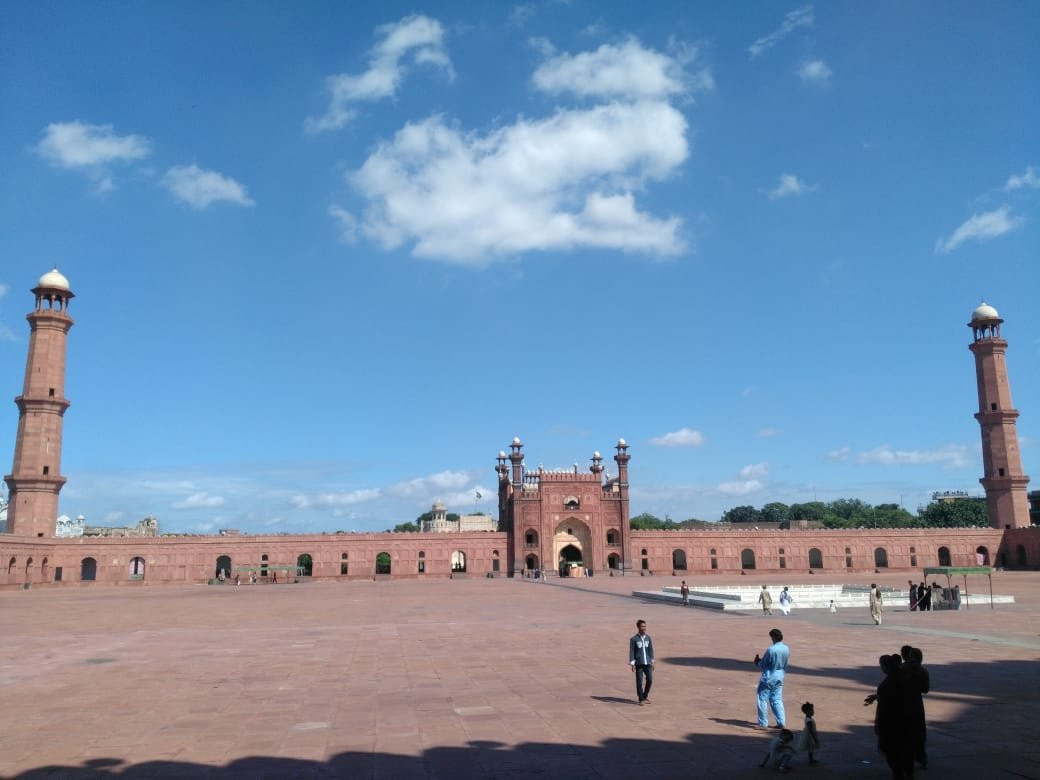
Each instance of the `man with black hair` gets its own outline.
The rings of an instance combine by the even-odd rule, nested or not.
[[[630,638],[629,663],[635,675],[637,698],[640,706],[649,703],[649,694],[653,681],[654,652],[651,638],[646,632],[646,622],[641,619],[636,621],[637,633]]]
[[[784,679],[790,653],[788,646],[783,643],[783,634],[779,629],[774,628],[768,632],[773,644],[760,656],[756,654],[753,663],[763,671],[757,688],[758,700],[757,712],[759,728],[768,728],[768,709],[771,708],[778,728],[784,728],[786,723],[784,706],[782,698]]]

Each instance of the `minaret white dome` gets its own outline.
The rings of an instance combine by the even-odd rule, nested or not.
[[[50,271],[41,276],[38,282],[37,286],[43,288],[70,290],[69,283],[66,277],[58,271],[57,266]]]
[[[973,312],[972,317],[972,321],[990,319],[999,319],[999,315],[996,309],[983,301]]]

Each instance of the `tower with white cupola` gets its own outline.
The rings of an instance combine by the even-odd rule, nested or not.
[[[979,410],[975,415],[981,429],[984,476],[979,480],[985,490],[990,524],[999,529],[1029,527],[1030,521],[1026,487],[1029,481],[1022,469],[1016,426],[1019,412],[1013,408],[1005,359],[1007,343],[1001,336],[1001,326],[1004,321],[993,307],[984,302],[974,310],[969,326],[972,330],[973,340],[969,347],[975,357]]]
[[[66,480],[61,474],[63,417],[70,404],[65,395],[66,349],[67,335],[74,322],[68,313],[69,302],[74,296],[65,277],[56,268],[41,276],[34,290],[35,308],[27,317],[31,332],[22,394],[15,398],[19,416],[12,471],[4,477],[9,490],[7,533],[22,536],[55,537],[59,494]]]
[[[630,569],[628,513],[628,446],[623,438],[618,441],[615,459],[619,470],[616,478],[607,478],[600,453],[594,452],[587,473],[576,464],[567,468],[530,470],[526,468],[521,439],[513,438],[509,453],[499,451],[495,469],[498,476],[500,530],[508,533],[509,547],[508,571],[514,576],[524,576],[537,572],[543,576],[584,576],[588,574],[621,574]]]

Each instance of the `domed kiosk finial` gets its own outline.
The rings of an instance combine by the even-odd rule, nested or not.
[[[52,270],[46,273],[39,278],[37,285],[38,288],[54,289],[58,290],[69,291],[70,287],[69,283],[66,277],[60,273],[56,265]]]
[[[1003,322],[996,309],[983,300],[974,310],[968,326],[972,328],[974,341],[1000,339],[1000,326]]]

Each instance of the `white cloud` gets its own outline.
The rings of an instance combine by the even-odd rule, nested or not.
[[[189,496],[183,500],[174,502],[170,505],[174,509],[179,509],[217,508],[225,505],[225,500],[223,497],[211,495],[205,492],[200,492]]]
[[[698,431],[687,427],[683,427],[677,431],[671,432],[661,436],[651,438],[650,442],[656,446],[671,447],[702,446],[705,442],[705,437]]]
[[[444,491],[451,490],[458,490],[469,484],[470,478],[466,472],[446,470],[432,475],[399,482],[387,489],[389,494],[405,497],[431,497]]]
[[[538,88],[551,94],[571,93],[584,97],[621,98],[634,100],[652,98],[661,98],[682,93],[685,89],[683,82],[683,70],[679,62],[671,57],[643,47],[635,40],[631,39],[619,45],[604,44],[594,51],[572,55],[564,53],[550,58],[535,71],[532,79]]]
[[[356,217],[350,212],[336,205],[331,205],[328,210],[329,215],[338,223],[340,231],[340,237],[343,242],[349,244],[353,244],[357,241],[358,221]]]
[[[1035,189],[1040,187],[1040,178],[1032,166],[1028,166],[1023,174],[1014,175],[1010,176],[1003,188],[1005,192],[1026,188]]]
[[[762,463],[745,465],[739,472],[742,479],[748,480],[762,478],[768,475],[769,471],[768,463]]]
[[[681,113],[663,101],[645,101],[633,103],[611,103],[583,110],[559,110],[546,120],[522,120],[484,135],[464,133],[435,117],[403,127],[390,142],[382,143],[350,179],[371,203],[363,219],[363,233],[390,250],[414,240],[413,255],[481,265],[491,258],[525,251],[596,247],[664,255],[676,254],[685,247],[678,233],[682,221],[676,217],[660,219],[636,209],[633,191],[647,181],[668,177],[687,156],[686,122]]]
[[[174,166],[169,169],[162,180],[167,189],[178,199],[196,209],[203,209],[215,202],[224,201],[244,206],[254,205],[244,186],[233,179],[214,171],[204,170],[193,164],[189,166]]]
[[[0,299],[6,296],[10,289],[8,285],[0,283]]]
[[[783,430],[773,427],[767,426],[760,429],[756,432],[756,436],[760,438],[770,438],[778,436],[782,434]]]
[[[812,5],[806,5],[790,12],[786,15],[780,27],[771,33],[756,40],[748,49],[753,59],[781,41],[794,31],[803,27],[808,28],[813,26],[814,20]]]
[[[803,83],[808,83],[825,84],[829,82],[832,72],[823,60],[805,60],[798,69],[798,74]]]
[[[808,185],[800,179],[797,175],[785,173],[781,175],[777,187],[767,192],[769,199],[774,200],[786,197],[800,195],[815,190],[817,187]]]
[[[748,479],[750,480],[727,482],[720,483],[716,487],[717,491],[724,494],[734,496],[742,496],[762,490],[762,484],[756,479]]]
[[[828,460],[837,461],[841,462],[848,460],[851,454],[851,448],[846,446],[830,452],[827,455]]]
[[[963,243],[970,240],[982,241],[998,237],[1014,230],[1024,224],[1024,218],[1011,215],[1009,207],[1005,205],[993,211],[974,215],[958,227],[948,238],[939,240],[934,251],[938,254],[945,254],[951,252]]]
[[[54,123],[47,126],[43,133],[43,138],[35,148],[39,155],[59,167],[73,169],[101,169],[110,164],[132,162],[148,156],[150,152],[150,142],[146,138],[136,135],[116,136],[112,125],[95,125],[75,121],[66,123]]]
[[[871,450],[859,454],[856,459],[858,463],[865,464],[876,463],[886,465],[913,465],[942,464],[944,468],[952,469],[968,467],[977,461],[969,447],[962,445],[951,444],[934,450],[894,450],[888,445],[882,445]]]
[[[394,97],[407,70],[403,60],[410,54],[414,63],[435,66],[453,77],[451,61],[443,44],[444,30],[438,21],[422,15],[412,15],[397,22],[377,27],[376,34],[382,38],[371,52],[367,70],[359,75],[341,74],[328,77],[327,84],[331,97],[329,106],[324,116],[307,118],[305,128],[312,133],[338,129],[352,120],[356,113],[352,106],[359,102],[367,102]]]
[[[376,499],[381,496],[381,491],[377,489],[359,489],[354,491],[342,492],[330,492],[317,494],[309,496],[300,494],[290,497],[289,504],[298,509],[330,509],[335,510]]]

